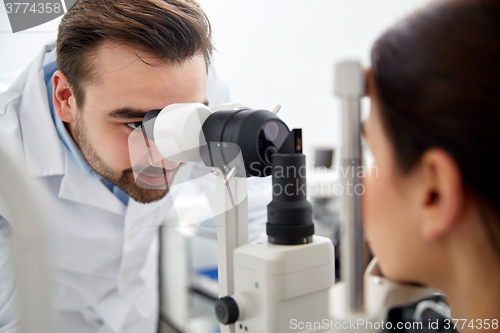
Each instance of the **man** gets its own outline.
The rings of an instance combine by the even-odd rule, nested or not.
[[[212,50],[209,21],[193,0],[80,0],[62,17],[56,47],[49,45],[0,98],[0,149],[8,152],[13,160],[22,159],[29,176],[38,179],[44,187],[36,196],[42,199],[49,215],[44,225],[49,238],[54,306],[57,310],[56,325],[57,332],[156,332],[158,316],[157,276],[158,266],[158,228],[172,204],[166,180],[173,177],[179,164],[166,161],[161,165],[152,165],[141,175],[134,174],[129,151],[128,139],[131,132],[139,125],[145,113],[152,109],[160,109],[172,103],[198,102],[213,105],[227,101],[227,91],[217,82],[208,68]],[[0,285],[0,332],[15,332],[19,321],[15,319],[13,295],[15,281],[5,273],[12,264],[10,234],[7,216],[0,211]],[[189,176],[183,167],[174,178]],[[264,209],[254,219],[265,220]],[[140,186],[137,177],[149,186]]]

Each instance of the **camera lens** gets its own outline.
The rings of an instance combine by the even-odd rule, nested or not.
[[[277,124],[274,122],[270,122],[265,125],[264,130],[265,137],[270,141],[274,141],[277,137],[279,133],[279,129]]]
[[[270,120],[263,125],[260,132],[258,139],[258,150],[261,157],[263,161],[269,165],[271,165],[271,155],[277,153],[286,139],[288,135],[289,131],[284,123],[274,120]]]
[[[276,153],[278,152],[278,150],[277,148],[273,146],[270,146],[266,148],[264,152],[264,158],[267,164],[271,165],[271,156]]]

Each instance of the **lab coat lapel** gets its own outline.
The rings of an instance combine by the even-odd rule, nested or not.
[[[125,214],[126,208],[124,204],[101,182],[93,172],[82,173],[73,156],[67,151],[64,152],[65,160],[65,168],[59,191],[59,197],[65,199],[92,206],[121,215]]]
[[[53,44],[49,44],[37,55],[28,72],[22,91],[22,96],[19,113],[23,143],[28,176],[39,177],[64,174],[64,151],[53,122],[49,108],[46,87],[44,80],[44,72],[42,66],[46,52],[55,46]]]
[[[147,227],[158,226],[156,219],[148,218],[144,218],[149,215],[154,211],[159,209],[165,202],[166,198],[164,198],[159,201],[151,203],[145,204],[139,203],[131,198],[128,204],[125,215],[125,227],[127,235],[133,228]]]

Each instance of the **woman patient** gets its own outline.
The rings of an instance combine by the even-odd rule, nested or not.
[[[453,318],[473,320],[476,329],[487,320],[490,324],[500,319],[500,181],[498,176],[500,164],[500,0],[442,0],[434,2],[397,24],[379,38],[372,50],[372,68],[367,72],[368,94],[371,99],[371,114],[363,125],[364,134],[373,156],[379,175],[365,178],[366,191],[363,201],[365,230],[373,254],[379,258],[380,268],[384,275],[394,280],[429,285],[443,291],[451,308]]]

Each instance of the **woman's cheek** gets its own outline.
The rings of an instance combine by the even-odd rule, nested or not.
[[[363,223],[366,235],[371,247],[372,245],[375,230],[377,227],[378,213],[377,205],[376,185],[377,187],[376,180],[366,176],[363,180],[363,184],[365,188],[365,192],[362,198],[363,219]]]
[[[380,261],[384,261],[391,262],[393,253],[391,236],[393,231],[391,226],[393,207],[391,200],[391,185],[388,181],[388,179],[384,179],[384,175],[377,175],[373,175],[364,179],[365,187],[365,194],[362,201],[363,213],[363,220],[366,237],[371,251],[374,256],[378,257]]]

